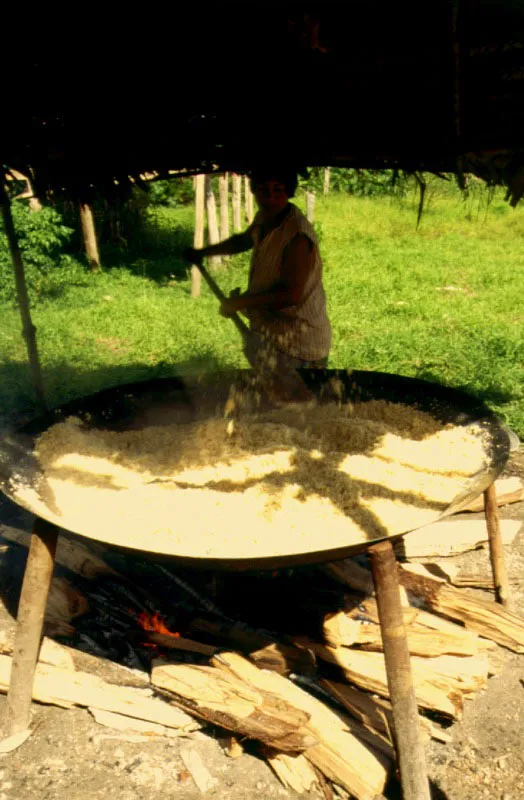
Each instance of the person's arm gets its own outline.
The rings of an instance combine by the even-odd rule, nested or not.
[[[282,279],[278,287],[269,291],[251,294],[247,292],[227,299],[222,304],[221,311],[226,316],[235,312],[263,309],[273,310],[277,311],[287,307],[299,304],[303,299],[308,279],[314,266],[314,256],[311,240],[304,234],[297,234],[288,246],[284,257],[282,273]]]
[[[232,236],[222,242],[199,249],[191,248],[186,251],[186,256],[188,260],[198,264],[201,262],[202,258],[215,255],[232,255],[248,251],[253,248],[254,244],[250,226],[246,231]]]

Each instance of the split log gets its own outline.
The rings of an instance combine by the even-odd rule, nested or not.
[[[85,578],[92,579],[103,575],[119,577],[118,573],[116,572],[86,546],[78,541],[68,539],[64,535],[60,535],[58,539],[55,561],[56,563]],[[0,529],[1,538],[28,548],[31,540],[31,533],[10,526],[2,525]]]
[[[388,742],[392,742],[393,721],[391,703],[386,699],[360,691],[348,684],[322,679],[319,684],[324,688],[357,719],[368,728],[374,731]],[[427,718],[420,714],[419,721],[424,736],[443,742],[451,742],[451,736],[434,724]]]
[[[364,744],[351,730],[352,720],[348,717],[332,710],[284,677],[272,672],[261,670],[236,653],[222,653],[213,657],[212,662],[218,669],[248,682],[259,690],[267,691],[281,702],[291,703],[309,716],[306,728],[316,738],[318,743],[308,748],[305,754],[308,760],[328,778],[345,789],[360,800],[372,800],[383,791],[392,762],[382,753]]]
[[[454,718],[460,718],[463,707],[463,696],[479,690],[487,684],[488,672],[487,656],[482,654],[475,657],[440,656],[432,658],[411,657],[411,664],[416,698],[418,706]],[[331,647],[318,644],[312,645],[318,657],[341,668],[348,680],[367,691],[375,693],[383,697],[389,697],[384,657],[382,653],[357,650],[343,647]]]
[[[200,643],[184,637],[174,636],[156,632],[147,632],[146,637],[148,641],[163,647],[174,650],[196,653],[206,656],[211,656],[218,651],[218,647]]]
[[[187,731],[195,730],[198,726],[193,719],[180,710],[161,700],[144,694],[144,690],[129,687],[117,686],[107,683],[96,676],[81,672],[74,672],[39,663],[37,666],[32,698],[38,702],[66,707],[74,705],[90,707],[122,714],[126,716],[158,723],[167,727],[181,729]],[[0,692],[6,693],[10,682],[11,660],[10,656],[0,655]]]
[[[244,752],[244,748],[239,738],[234,735],[229,735],[219,741],[222,749],[222,750],[227,757],[234,759],[241,757]]]
[[[75,671],[75,666],[73,658],[67,648],[49,638],[44,637],[40,648],[39,657],[39,662],[62,668],[71,671]],[[0,631],[0,654],[5,655],[12,655],[14,647],[15,629],[14,625],[8,630],[4,630]]]
[[[186,731],[167,727],[153,722],[133,718],[116,713],[95,708],[89,707],[88,709],[97,723],[106,727],[126,733],[145,735],[151,737],[175,738],[187,735]]]
[[[518,477],[511,477],[506,479],[502,479],[495,481],[496,501],[499,507],[518,502],[524,499],[524,486]],[[469,503],[466,507],[462,508],[460,513],[465,512],[482,512],[484,509],[484,498],[482,492],[476,499]]]
[[[181,664],[166,664],[158,660],[153,662],[152,681],[155,686],[167,692],[176,705],[197,717],[244,736],[259,740],[276,749],[288,752],[301,752],[316,743],[305,726],[308,721],[308,715],[292,706],[289,702],[282,701],[265,691],[255,687],[247,681],[224,673],[212,667]]]
[[[55,577],[52,580],[48,596],[44,620],[44,624],[53,623],[70,622],[74,619],[83,615],[89,610],[89,605],[87,600],[83,594],[68,581],[65,578]]]
[[[316,663],[314,654],[306,648],[277,642],[268,636],[253,629],[246,628],[245,626],[211,621],[203,619],[193,619],[190,624],[189,630],[194,634],[199,634],[208,637],[214,642],[218,642],[229,648],[233,647],[246,655],[261,668],[272,670],[284,675],[296,672],[312,677],[316,671]]]
[[[481,636],[518,653],[524,652],[524,618],[507,610],[499,604],[479,598],[469,592],[451,587],[438,578],[418,575],[413,571],[418,565],[399,565],[399,580],[410,598],[414,606],[435,612],[463,624],[467,630],[476,632]],[[357,591],[362,591],[366,583],[365,576],[366,572],[371,578],[371,573],[350,560],[346,560],[327,565],[324,569],[340,582]]]
[[[465,590],[459,590],[449,586],[436,579],[417,574],[404,566],[399,568],[399,580],[417,605],[423,604],[425,608],[449,618],[460,621],[466,628],[518,653],[524,653],[524,618],[507,610],[499,604],[478,597]]]
[[[417,609],[412,609],[414,613],[413,618],[406,625],[406,630],[410,654],[425,657],[430,657],[446,654],[465,656],[477,655],[478,650],[478,637],[459,628],[459,632],[439,631],[427,629],[422,626],[416,627],[412,625],[418,614]],[[325,639],[328,644],[335,647],[342,646],[349,647],[355,645],[365,650],[378,651],[383,651],[383,643],[379,624],[373,622],[367,622],[353,618],[351,614],[342,611],[329,614],[324,619],[323,630]]]
[[[415,558],[430,558],[457,555],[461,553],[476,549],[488,541],[488,532],[486,522],[482,520],[454,520],[437,522],[422,529],[405,535],[401,540],[394,545],[395,552],[400,556],[408,559]],[[502,520],[500,524],[502,541],[503,545],[511,545],[522,525],[521,521],[511,520]]]
[[[180,750],[180,756],[186,768],[191,775],[197,787],[201,793],[211,790],[215,787],[218,782],[210,773],[205,765],[201,756],[193,747],[187,747]]]
[[[266,750],[262,753],[277,776],[283,785],[301,795],[306,792],[311,792],[318,783],[318,777],[315,769],[310,762],[307,757],[302,754],[295,754],[279,753],[275,751]]]

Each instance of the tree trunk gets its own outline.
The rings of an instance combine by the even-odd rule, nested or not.
[[[330,184],[330,168],[328,167],[324,169],[323,191],[323,195],[325,196],[329,194]]]
[[[100,261],[93,214],[91,205],[80,201],[79,205],[82,231],[85,249],[88,262],[91,271],[95,272],[100,270]]]
[[[241,231],[242,227],[241,216],[241,176],[233,172],[232,179],[232,205],[233,229],[235,233]]]
[[[220,239],[219,232],[215,197],[213,192],[211,175],[205,175],[205,195],[208,230],[208,240],[211,245],[218,243]],[[211,270],[219,267],[221,263],[221,256],[212,256],[209,260]]]
[[[219,179],[220,214],[220,240],[223,241],[229,238],[229,209],[228,205],[229,195],[229,190],[228,183],[229,185],[228,173],[224,173]]]
[[[0,182],[0,201],[5,232],[8,242],[14,269],[18,304],[22,322],[22,331],[26,344],[31,374],[34,388],[39,404],[44,411],[46,409],[45,395],[36,337],[36,328],[32,322],[23,261],[17,239],[12,217],[10,202],[1,179]]]
[[[313,192],[307,191],[306,196],[306,208],[307,218],[311,224],[314,222],[315,193]]]
[[[194,246],[195,249],[201,249],[204,244],[204,227],[205,205],[205,175],[196,175],[194,180],[195,196],[195,213]],[[201,290],[201,274],[198,268],[194,264],[191,268],[191,297],[199,297]]]
[[[251,225],[254,217],[253,194],[251,191],[249,177],[244,175],[245,200],[245,204],[246,216],[248,224]]]

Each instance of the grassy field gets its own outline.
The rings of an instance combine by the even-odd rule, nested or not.
[[[325,281],[334,335],[330,366],[380,370],[424,378],[467,389],[488,402],[524,437],[524,265],[524,208],[510,209],[498,195],[488,208],[484,197],[465,200],[451,191],[431,196],[420,225],[416,229],[416,199],[360,199],[340,194],[317,199],[316,218],[325,266]],[[130,257],[96,275],[88,274],[53,298],[38,302],[33,309],[48,396],[51,405],[114,384],[191,370],[244,364],[237,333],[232,324],[218,315],[216,302],[205,287],[200,300],[191,300],[187,272],[176,256],[176,248],[191,241],[192,209],[156,209],[140,257]],[[18,311],[2,305],[0,329],[0,412],[30,411],[32,396]],[[216,276],[226,291],[245,282],[248,261],[244,255],[233,260]]]

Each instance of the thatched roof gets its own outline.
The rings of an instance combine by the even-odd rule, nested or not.
[[[524,188],[524,3],[520,0],[432,0],[414,3],[369,2],[340,4],[224,3],[210,7],[195,3],[195,12],[177,7],[172,18],[149,20],[138,16],[131,24],[114,27],[97,17],[93,32],[39,31],[38,41],[23,45],[24,58],[11,60],[6,82],[9,111],[0,144],[0,163],[33,175],[37,191],[63,190],[70,196],[82,194],[93,184],[107,194],[144,172],[166,174],[170,170],[246,170],[255,159],[274,155],[304,164],[455,172],[472,171],[490,181],[508,183],[516,200]]]

